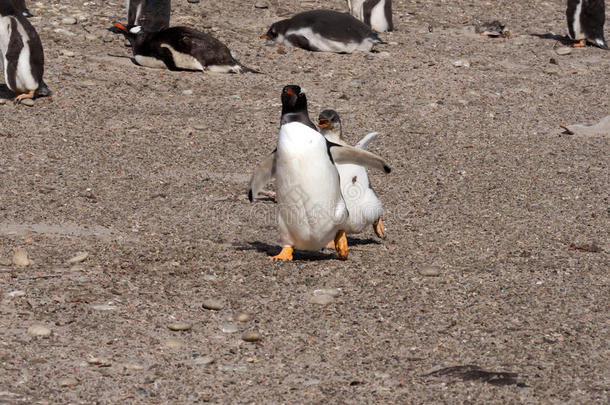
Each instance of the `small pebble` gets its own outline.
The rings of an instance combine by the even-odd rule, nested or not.
[[[419,269],[419,274],[426,277],[436,277],[440,275],[440,269],[438,266],[434,266],[426,265]]]
[[[466,68],[470,67],[470,63],[469,61],[464,59],[465,60],[457,60],[453,62],[453,65],[456,67],[466,67]]]
[[[29,327],[27,331],[31,336],[42,337],[49,337],[52,333],[51,329],[39,324],[34,324]]]
[[[184,322],[175,322],[167,325],[167,328],[173,331],[186,331],[191,329],[192,328],[192,324]]]
[[[11,298],[24,296],[26,294],[25,291],[17,290],[13,291],[12,291],[8,293],[7,292],[7,297]]]
[[[185,90],[181,93],[184,95],[191,95],[193,94],[193,90],[192,89],[189,89]]]
[[[165,342],[165,347],[172,348],[180,348],[185,346],[184,343],[178,340],[172,339],[167,339]]]
[[[105,311],[116,310],[117,308],[116,306],[104,304],[100,304],[102,305],[92,305],[92,309],[97,310]]]
[[[56,33],[61,34],[68,36],[74,36],[75,34],[68,30],[61,28],[58,28],[54,29],[55,34]]]
[[[86,252],[78,252],[74,257],[70,258],[67,262],[69,264],[74,264],[83,262],[88,257],[88,253]]]
[[[325,306],[331,304],[334,300],[333,296],[326,294],[318,294],[320,295],[315,295],[310,298],[309,302],[312,304]]]
[[[242,336],[242,339],[247,342],[256,342],[261,340],[262,339],[262,335],[258,332],[254,331],[247,331],[249,332],[245,332]]]
[[[87,363],[90,365],[95,365],[101,367],[108,367],[112,364],[111,363],[110,361],[104,358],[99,358],[92,356],[91,356],[87,358]]]
[[[247,313],[239,313],[234,316],[234,320],[238,322],[247,322],[251,320],[251,315]]]
[[[261,9],[266,9],[268,8],[268,4],[266,2],[262,1],[259,1],[254,4],[255,9],[256,8]]]
[[[96,82],[92,80],[83,80],[85,81],[81,81],[80,84],[87,87],[92,87],[96,86]]]
[[[318,289],[314,290],[314,295],[319,295],[324,294],[329,295],[333,297],[337,297],[341,294],[341,290],[337,288],[321,288],[323,289]]]
[[[22,105],[24,105],[30,107],[34,106],[35,103],[33,99],[29,98],[28,99],[24,99],[19,103]]]
[[[572,53],[572,49],[571,47],[563,46],[555,49],[555,52],[559,55],[567,55]]]
[[[22,248],[19,248],[15,249],[14,254],[12,259],[12,263],[17,266],[22,267],[28,266],[32,264],[32,261],[28,258],[28,254],[26,250]]]
[[[74,17],[66,17],[61,20],[61,24],[66,25],[73,25],[77,23],[77,19]]]
[[[0,99],[0,105],[2,105],[6,104],[7,100],[5,99]]]
[[[194,4],[199,3],[200,0],[187,0],[188,2],[189,3]]]
[[[238,327],[236,325],[232,324],[222,324],[221,327],[222,332],[227,333],[234,333],[238,331]]]
[[[68,57],[74,57],[75,55],[76,54],[72,51],[68,50],[60,50],[60,55]]]
[[[211,364],[215,362],[215,358],[214,358],[211,356],[201,356],[203,357],[199,357],[193,360],[193,364],[198,366],[202,366]]]
[[[219,310],[224,308],[224,306],[223,302],[218,299],[211,298],[203,301],[202,306],[203,308],[211,310]]]
[[[65,378],[60,378],[58,381],[59,386],[64,387],[72,387],[78,384],[78,382],[75,378],[69,377],[63,377]]]
[[[97,36],[90,34],[86,34],[84,37],[86,41],[91,42],[95,41],[99,38]]]

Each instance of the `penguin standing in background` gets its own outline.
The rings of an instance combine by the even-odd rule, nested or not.
[[[34,16],[30,13],[30,12],[26,6],[25,1],[26,0],[13,0],[14,5],[17,11],[18,12],[22,13],[22,15],[29,18]]]
[[[351,53],[355,51],[362,51],[367,52],[371,51],[374,45],[384,43],[367,25],[347,13],[338,12],[333,10],[312,10],[297,14],[290,18],[273,23],[266,34],[262,35],[260,39],[268,39],[287,46],[299,47],[311,51],[343,53]]]
[[[294,249],[315,251],[325,247],[329,240],[334,240],[334,245],[340,259],[347,259],[348,253],[347,238],[344,230],[345,222],[349,215],[341,192],[339,174],[334,162],[354,163],[382,169],[388,174],[391,170],[380,157],[365,151],[329,142],[326,138],[313,128],[307,112],[307,98],[299,86],[289,85],[282,90],[282,115],[277,147],[274,153],[274,168],[276,180],[278,209],[277,213],[282,249],[279,254],[269,260],[291,260]]]
[[[4,68],[4,76],[8,88],[16,94],[14,101],[18,104],[22,99],[50,96],[51,92],[43,81],[44,63],[44,54],[41,41],[35,29],[23,14],[16,9],[11,1],[0,1],[0,51],[2,55],[2,64]]]
[[[131,28],[135,26],[140,26],[145,32],[156,32],[168,28],[170,24],[171,8],[171,0],[127,0],[126,6],[127,10],[127,28]]]
[[[570,38],[576,41],[572,46],[577,47],[585,46],[588,42],[600,48],[608,50],[608,46],[604,38],[604,34],[603,30],[605,22],[605,0],[568,0],[567,5],[566,14]]]
[[[128,28],[115,22],[113,26],[121,32],[131,43],[136,64],[153,68],[167,68],[171,70],[185,70],[200,71],[207,70],[220,73],[243,73],[248,72],[255,73],[259,72],[242,65],[233,58],[229,49],[220,41],[209,35],[187,27],[172,27],[156,32],[146,32],[139,26]]]
[[[362,232],[366,227],[372,225],[374,230],[378,237],[385,239],[386,235],[382,221],[383,207],[381,202],[371,187],[366,169],[362,166],[351,164],[336,164],[339,174],[342,194],[347,205],[349,215],[344,228],[347,234],[354,234]],[[333,110],[325,110],[320,113],[318,120],[318,126],[322,135],[329,141],[341,145],[346,145],[342,135],[341,121],[337,112]],[[377,137],[378,132],[373,132],[366,135],[355,147],[361,149],[365,149],[367,145]]]
[[[393,31],[394,29],[392,19],[392,7],[391,0],[348,0],[348,6],[351,14],[355,17],[374,30],[380,32]]]

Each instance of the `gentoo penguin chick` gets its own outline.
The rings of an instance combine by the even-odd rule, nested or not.
[[[296,14],[292,18],[279,21],[272,24],[266,34],[262,35],[260,39],[268,39],[287,46],[299,47],[311,51],[346,53],[351,53],[355,51],[371,51],[375,44],[385,43],[367,25],[348,14],[330,10],[313,10]]]
[[[348,251],[347,240],[344,227],[349,214],[340,189],[340,181],[335,162],[350,162],[384,169],[389,174],[390,169],[381,158],[368,152],[330,142],[314,129],[307,112],[307,102],[305,94],[299,86],[289,85],[284,87],[281,97],[282,103],[281,123],[275,155],[275,169],[278,209],[277,212],[282,251],[269,260],[292,260],[293,249],[317,250],[326,246],[329,240],[333,239],[339,258],[347,259]]]
[[[374,30],[379,32],[394,31],[392,20],[392,7],[391,0],[348,0],[348,6],[351,14],[355,17]]]
[[[153,68],[167,68],[171,70],[183,70],[202,71],[206,69],[212,72],[227,73],[260,73],[252,69],[244,66],[234,59],[229,49],[221,42],[208,34],[186,27],[172,27],[156,32],[147,32],[138,26],[128,29],[121,24],[113,23],[114,27],[118,28],[131,43],[136,64]]]
[[[11,1],[1,0],[0,5],[0,49],[3,59],[4,75],[8,88],[16,94],[14,101],[18,104],[22,99],[50,96],[51,92],[43,81],[44,63],[44,54],[41,41],[35,29],[23,14],[16,9]]]
[[[156,32],[168,28],[170,23],[171,5],[171,0],[127,0],[126,9],[127,7],[127,19],[128,23],[127,28],[131,28],[135,26],[140,26],[144,31],[151,32]]]
[[[570,38],[578,42],[573,44],[574,48],[584,46],[588,42],[602,49],[609,49],[604,37],[603,29],[605,22],[605,0],[568,0],[567,5],[566,14]]]
[[[21,13],[24,16],[30,18],[28,17],[33,17],[33,16],[30,12],[26,6],[25,1],[26,0],[13,0],[13,2],[17,12]]]
[[[352,164],[336,164],[339,174],[342,194],[347,206],[349,216],[345,223],[344,229],[348,235],[362,232],[366,226],[372,225],[376,234],[383,240],[386,236],[382,220],[383,210],[382,204],[371,187],[366,170],[363,166]],[[320,113],[318,120],[318,126],[322,134],[327,140],[336,144],[347,145],[342,136],[342,127],[338,113],[333,110],[325,110]],[[363,150],[378,134],[372,133],[366,136],[356,147],[360,146]]]

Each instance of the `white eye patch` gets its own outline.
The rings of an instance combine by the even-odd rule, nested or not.
[[[142,30],[141,26],[136,26],[132,27],[129,31],[133,34],[137,34],[141,32]]]

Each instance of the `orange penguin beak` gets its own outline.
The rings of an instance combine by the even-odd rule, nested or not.
[[[328,119],[327,119],[321,118],[323,119],[319,119],[318,126],[321,127],[326,127],[331,124],[330,123]]]
[[[266,35],[262,35],[261,34],[260,39],[268,39],[268,35],[264,34]]]
[[[114,24],[113,22],[113,26],[114,26],[122,31],[127,32],[127,28],[124,26],[120,24],[115,22]]]
[[[285,92],[286,94],[291,95],[295,95],[294,91],[291,89],[287,89]]]

